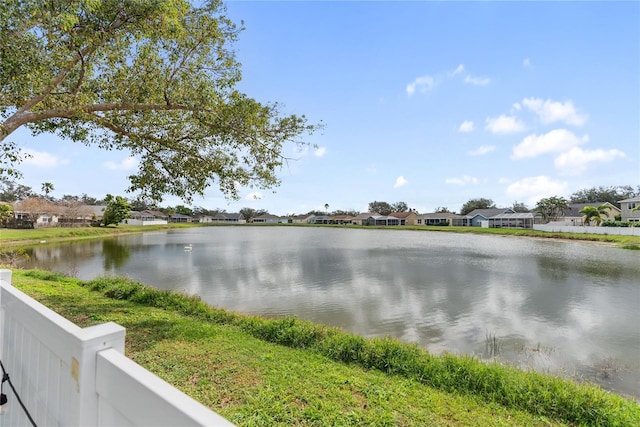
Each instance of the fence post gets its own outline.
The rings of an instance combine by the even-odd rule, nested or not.
[[[0,269],[0,360],[3,360],[4,354],[3,348],[4,336],[4,311],[2,308],[2,296],[1,287],[5,284],[11,285],[12,275],[12,271],[7,269]]]
[[[80,329],[73,334],[77,340],[70,359],[71,369],[72,385],[75,386],[78,399],[72,400],[78,406],[70,412],[76,414],[78,420],[73,420],[75,425],[82,426],[95,426],[98,422],[98,396],[96,388],[97,355],[99,351],[111,348],[124,355],[125,333],[125,328],[113,322]]]

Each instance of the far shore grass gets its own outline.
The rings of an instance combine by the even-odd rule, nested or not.
[[[47,271],[13,269],[13,285],[81,327],[112,321],[126,327],[126,355],[239,426],[595,426],[639,426],[640,406],[635,402],[587,384],[579,384],[566,379],[450,354],[435,356],[417,347],[390,338],[366,339],[334,328],[292,318],[274,319],[239,314],[209,306],[196,297],[151,288],[126,278],[103,277],[86,282]]]
[[[490,228],[449,226],[396,226],[378,227],[372,226],[338,225],[284,224],[210,224],[182,223],[176,224],[141,226],[124,225],[105,227],[76,227],[72,228],[56,227],[21,230],[0,228],[0,252],[4,248],[27,247],[41,244],[108,237],[113,236],[163,230],[198,227],[236,226],[241,227],[249,226],[264,227],[276,226],[287,227],[295,226],[308,227],[321,227],[347,229],[382,229],[390,231],[404,230],[436,232],[464,233],[524,237],[604,243],[620,248],[640,250],[640,236],[629,236],[576,233],[553,233],[527,229]]]

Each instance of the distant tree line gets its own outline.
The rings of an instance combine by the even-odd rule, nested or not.
[[[58,199],[50,196],[55,187],[51,182],[42,183],[41,189],[42,193],[37,193],[32,188],[3,177],[0,181],[0,202],[13,203],[30,199],[36,199],[26,204],[37,210],[39,201],[47,201],[63,207],[70,211],[80,205],[107,205],[117,199],[121,205],[126,202],[128,209],[134,211],[155,210],[167,215],[180,214],[189,216],[216,215],[226,213],[225,209],[210,209],[199,206],[188,207],[183,205],[160,207],[150,198],[139,195],[129,198],[108,195],[102,199],[93,197],[84,193],[80,195],[64,195]],[[620,186],[601,186],[576,191],[568,198],[557,196],[542,198],[531,210],[524,202],[514,201],[509,208],[516,212],[528,212],[532,211],[541,213],[545,219],[552,220],[561,215],[570,203],[594,203],[597,212],[600,205],[607,202],[619,207],[619,200],[640,196],[640,186],[624,185]],[[394,212],[406,212],[410,210],[409,205],[403,201],[392,203],[384,201],[373,201],[368,204],[368,212],[388,215]],[[493,200],[483,197],[470,199],[463,204],[459,214],[466,215],[476,209],[491,209],[497,207]],[[361,213],[356,210],[336,210],[329,212],[329,203],[324,203],[325,210],[310,210],[305,215],[357,216]],[[269,214],[268,210],[243,207],[238,213],[247,221],[262,215]],[[445,207],[440,206],[435,209],[435,213],[457,213]],[[591,212],[587,214],[597,222],[597,215]]]

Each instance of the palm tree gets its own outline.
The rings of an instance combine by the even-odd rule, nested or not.
[[[328,203],[324,203],[326,204],[324,205],[326,213],[328,214],[329,205]]]
[[[605,205],[601,205],[596,208],[592,206],[586,206],[578,212],[584,215],[584,220],[583,220],[586,225],[591,225],[591,221],[596,222],[596,224],[600,224],[603,221],[602,214],[606,214],[608,207]]]
[[[46,182],[42,184],[42,190],[45,194],[45,196],[48,200],[49,196],[49,193],[54,190],[54,186],[53,184],[49,182]]]

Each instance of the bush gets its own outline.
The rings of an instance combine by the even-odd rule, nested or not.
[[[640,222],[636,221],[635,222],[625,221],[620,221],[618,220],[614,221],[610,220],[606,220],[601,223],[601,226],[606,227],[640,227]]]

